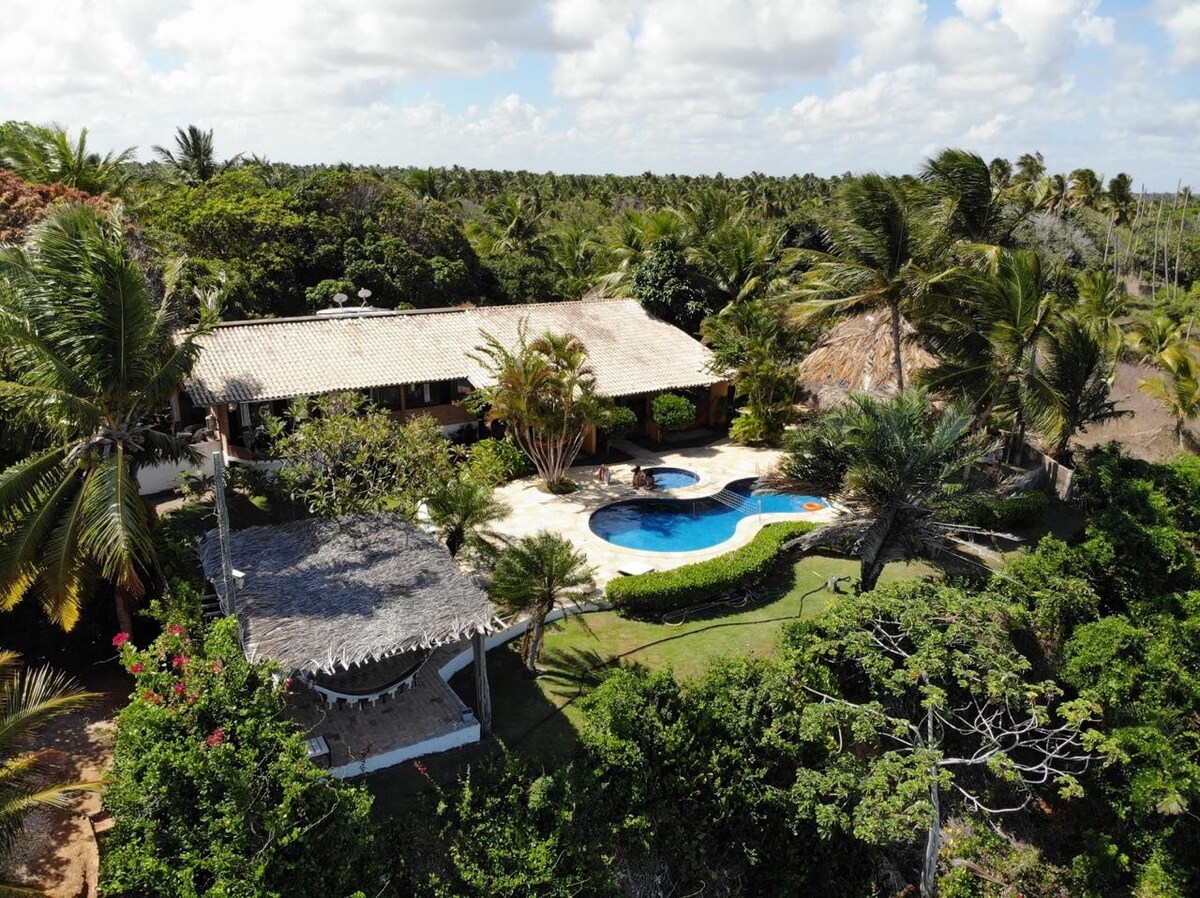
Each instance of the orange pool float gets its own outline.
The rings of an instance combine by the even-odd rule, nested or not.
[[[826,506],[818,502],[805,502],[803,507],[807,511],[816,511],[824,509]]]

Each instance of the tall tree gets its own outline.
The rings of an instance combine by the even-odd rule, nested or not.
[[[530,341],[522,325],[517,348],[512,351],[491,334],[485,334],[485,343],[477,348],[477,359],[489,373],[493,383],[472,393],[468,401],[474,409],[485,413],[490,420],[503,420],[512,439],[531,459],[546,486],[552,490],[568,487],[567,471],[581,449],[587,429],[601,421],[608,404],[595,394],[595,376],[587,361],[586,349],[578,338],[570,334],[558,335],[548,332]]]
[[[99,696],[81,690],[71,679],[47,667],[28,669],[21,667],[18,654],[0,650],[0,873],[6,868],[5,862],[20,839],[23,820],[27,813],[41,807],[64,807],[69,792],[99,788],[99,782],[61,782],[55,778],[48,751],[36,749],[33,739],[49,721],[85,706]],[[33,895],[42,893],[0,879],[0,895]]]
[[[132,171],[127,164],[133,159],[134,147],[102,155],[87,148],[87,128],[82,128],[74,141],[62,125],[38,126],[10,121],[0,126],[0,168],[9,168],[27,181],[43,184],[62,184],[93,195],[106,194],[121,198],[127,194],[132,180]]]
[[[181,322],[170,305],[156,306],[144,274],[127,246],[121,208],[104,217],[85,205],[66,206],[36,228],[25,246],[0,248],[0,342],[14,362],[12,380],[0,382],[0,399],[12,415],[35,422],[52,435],[53,443],[0,472],[0,610],[8,610],[29,593],[35,594],[51,619],[66,629],[74,627],[90,587],[101,577],[114,584],[118,618],[123,632],[131,629],[131,604],[144,593],[146,574],[155,564],[147,511],[137,492],[138,467],[190,456],[186,442],[157,428],[160,415],[189,372],[197,354],[196,331],[177,333]]]
[[[887,313],[891,319],[893,364],[897,388],[903,390],[906,384],[901,344],[904,316],[913,309],[939,278],[924,271],[920,261],[926,246],[917,231],[917,211],[900,181],[871,174],[845,182],[837,191],[824,231],[830,253],[802,250],[793,252],[796,259],[813,263],[811,268],[800,280],[797,295],[803,301],[797,309],[800,320],[842,312],[873,310]]]
[[[1138,386],[1139,391],[1159,402],[1175,421],[1174,431],[1179,449],[1184,449],[1185,429],[1186,425],[1200,417],[1200,379],[1197,374],[1197,364],[1188,357],[1169,361],[1165,366],[1165,373],[1139,381]]]
[[[205,131],[194,125],[188,125],[186,129],[178,126],[175,137],[175,147],[174,151],[157,144],[152,148],[160,161],[171,169],[189,186],[200,185],[238,162],[241,153],[223,162],[218,162],[215,153],[212,129]]]
[[[521,538],[501,553],[493,571],[491,591],[492,598],[509,613],[528,613],[530,617],[528,636],[524,644],[523,659],[527,672],[536,676],[543,639],[546,616],[557,607],[585,601],[591,592],[593,570],[587,565],[586,556],[561,535],[543,530],[532,536]]]
[[[782,475],[836,498],[841,510],[832,522],[788,544],[793,547],[837,546],[860,559],[860,592],[873,590],[886,563],[924,557],[935,561],[963,559],[962,551],[972,548],[963,535],[972,531],[945,522],[952,503],[943,486],[982,455],[983,443],[969,437],[971,414],[963,407],[936,412],[924,390],[908,389],[890,400],[880,400],[864,394],[852,394],[845,405],[831,411],[797,433],[780,468]]]

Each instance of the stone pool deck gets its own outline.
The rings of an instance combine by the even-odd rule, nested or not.
[[[631,562],[640,562],[660,571],[720,555],[749,542],[764,523],[787,520],[828,521],[834,512],[827,510],[804,513],[769,513],[748,517],[739,523],[733,538],[707,549],[682,552],[652,552],[622,548],[597,537],[589,528],[590,513],[611,502],[640,497],[699,499],[716,493],[730,482],[742,478],[762,476],[773,470],[781,456],[780,450],[740,446],[724,439],[702,447],[651,451],[624,440],[617,445],[621,451],[634,457],[628,462],[611,465],[611,484],[605,485],[597,482],[597,465],[574,467],[569,473],[581,488],[572,494],[557,496],[541,490],[538,478],[525,478],[498,488],[496,495],[512,507],[512,514],[494,527],[498,532],[511,537],[526,536],[545,529],[561,534],[585,553],[596,570],[596,583],[599,588],[618,575],[618,569]],[[690,487],[668,490],[635,490],[631,484],[633,466],[685,468],[699,474],[700,482]]]

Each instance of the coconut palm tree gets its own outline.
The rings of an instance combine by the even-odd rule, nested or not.
[[[1189,358],[1180,358],[1165,365],[1165,373],[1138,382],[1139,391],[1162,404],[1175,421],[1174,431],[1179,449],[1185,447],[1184,436],[1185,426],[1200,417],[1200,380],[1197,375],[1197,365]]]
[[[0,473],[0,610],[8,610],[28,594],[36,596],[51,619],[66,629],[74,627],[90,586],[101,578],[114,584],[120,628],[129,633],[132,602],[144,593],[146,572],[155,564],[147,511],[138,494],[137,471],[143,465],[189,457],[187,443],[157,428],[157,418],[190,370],[198,351],[194,332],[173,338],[180,324],[171,307],[156,306],[143,273],[127,247],[121,209],[104,216],[85,206],[70,204],[37,226],[23,246],[0,248],[0,342],[13,364],[14,378],[0,383],[0,401],[15,418],[38,423],[50,443]]]
[[[747,222],[725,225],[711,234],[700,244],[689,249],[686,256],[711,285],[713,294],[719,298],[722,306],[749,300],[767,293],[779,285],[778,271],[781,258],[782,234],[755,227]]]
[[[971,544],[964,537],[975,530],[946,523],[943,516],[951,504],[944,487],[947,480],[981,457],[984,444],[970,436],[971,412],[965,407],[952,407],[940,413],[934,409],[925,390],[911,388],[890,399],[878,399],[865,394],[852,394],[846,405],[833,410],[797,434],[779,470],[786,477],[834,497],[840,509],[835,520],[784,546],[811,549],[821,546],[837,547],[860,558],[860,591],[872,591],[886,563],[922,558],[938,561],[961,558]]]
[[[1198,342],[1190,337],[1190,326],[1186,326],[1166,315],[1159,314],[1139,318],[1134,321],[1125,335],[1125,345],[1141,358],[1160,368],[1168,371],[1187,366],[1193,366]]]
[[[1060,460],[1065,457],[1070,441],[1077,433],[1086,431],[1087,427],[1130,415],[1130,411],[1117,409],[1115,402],[1110,398],[1114,371],[1114,346],[1096,328],[1090,319],[1076,315],[1064,315],[1048,328],[1038,377],[1033,380],[1027,403],[1038,431],[1050,444],[1052,457]]]
[[[1058,309],[1059,300],[1050,289],[1050,272],[1037,253],[1023,250],[999,253],[990,272],[960,274],[956,282],[961,284],[961,303],[931,320],[928,330],[930,342],[938,349],[943,361],[922,373],[921,382],[935,392],[945,393],[970,403],[975,412],[972,424],[973,433],[984,429],[994,412],[1010,413],[1020,424],[1024,419],[1024,400],[1032,382],[1039,373],[1034,355],[1038,342]]]
[[[178,127],[176,131],[174,152],[158,144],[151,147],[160,161],[174,171],[185,184],[196,186],[205,182],[234,165],[241,159],[241,153],[222,163],[216,161],[212,130],[204,131],[194,125],[188,125],[186,129]]]
[[[684,227],[683,221],[677,213],[671,210],[656,210],[652,211],[626,210],[615,222],[601,229],[599,241],[604,257],[605,268],[599,269],[606,272],[598,279],[608,295],[629,295],[634,274],[650,252],[660,243],[669,240],[675,245],[681,243]]]
[[[916,230],[918,213],[900,181],[871,174],[845,182],[834,198],[832,213],[824,225],[825,241],[831,248],[829,254],[805,250],[792,251],[794,260],[811,262],[813,267],[802,276],[795,295],[802,301],[795,311],[801,323],[834,314],[872,310],[887,312],[891,319],[893,361],[897,390],[903,390],[906,382],[901,343],[905,315],[911,313],[942,276],[926,273],[920,262],[927,245]]]
[[[0,167],[11,169],[27,181],[45,184],[59,183],[94,195],[107,194],[120,198],[127,194],[132,180],[132,172],[127,165],[133,158],[135,148],[129,147],[117,153],[110,152],[102,155],[87,149],[87,128],[82,128],[74,141],[62,125],[38,126],[11,122],[0,126]]]
[[[1104,344],[1111,360],[1115,363],[1124,337],[1120,323],[1129,314],[1131,307],[1130,297],[1124,291],[1112,271],[1106,269],[1101,271],[1086,271],[1079,274],[1076,279],[1079,297],[1078,311],[1081,318]]]
[[[18,654],[0,650],[0,871],[19,839],[24,815],[38,807],[64,807],[69,792],[96,789],[102,784],[95,782],[57,782],[47,762],[46,752],[37,750],[34,745],[35,736],[51,720],[85,706],[99,696],[79,689],[71,679],[47,667],[26,670],[20,664]],[[34,890],[0,880],[0,894],[42,894]]]
[[[531,620],[523,651],[523,661],[528,672],[532,675],[538,674],[537,664],[542,646],[546,616],[556,607],[585,601],[591,593],[593,569],[588,566],[585,555],[573,547],[570,541],[556,533],[543,530],[532,536],[521,538],[502,552],[494,569],[491,594],[494,601],[508,613],[529,613]]]
[[[426,500],[431,520],[438,528],[451,556],[456,556],[467,545],[484,556],[492,553],[496,536],[489,525],[506,517],[511,513],[511,506],[495,498],[490,487],[465,477],[457,476],[441,484]]]
[[[930,212],[933,224],[943,231],[948,242],[964,242],[970,244],[1007,244],[1021,216],[1007,214],[1002,185],[993,181],[993,169],[978,155],[962,149],[949,148],[926,160],[921,173],[922,180],[929,185],[931,196]]]

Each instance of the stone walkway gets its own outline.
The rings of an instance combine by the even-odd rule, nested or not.
[[[638,497],[698,499],[715,494],[733,480],[765,475],[774,469],[782,454],[779,450],[739,446],[726,439],[701,447],[685,449],[664,448],[661,452],[650,451],[624,440],[616,446],[633,459],[612,467],[611,484],[603,485],[596,480],[598,465],[574,467],[569,473],[581,488],[575,493],[558,497],[542,490],[536,477],[515,481],[499,488],[496,495],[512,507],[513,513],[495,526],[496,531],[515,538],[548,529],[564,536],[585,553],[596,570],[596,585],[601,588],[619,573],[617,569],[631,562],[641,562],[661,571],[719,555],[748,543],[765,523],[783,520],[828,520],[833,512],[793,513],[770,513],[742,519],[732,539],[707,549],[674,553],[642,551],[619,547],[596,536],[589,528],[590,513],[608,503]],[[698,474],[701,480],[694,486],[674,490],[636,491],[631,484],[633,466],[686,468]]]

